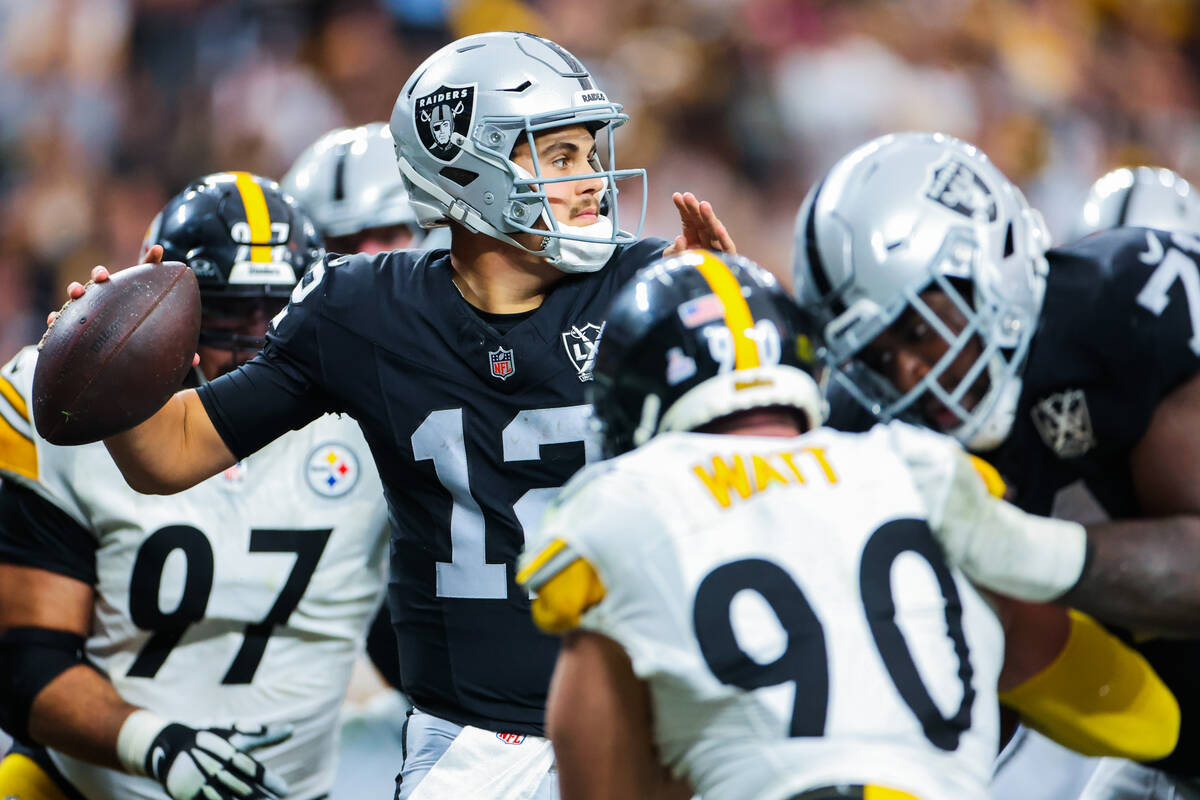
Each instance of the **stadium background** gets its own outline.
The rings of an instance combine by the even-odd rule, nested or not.
[[[45,312],[60,303],[68,280],[83,280],[94,263],[122,267],[134,263],[146,225],[165,201],[195,176],[216,170],[242,169],[278,178],[305,146],[331,127],[388,119],[398,89],[419,61],[452,38],[489,29],[522,29],[552,37],[584,60],[610,97],[624,104],[633,120],[618,135],[618,166],[649,169],[650,195],[645,234],[672,235],[678,226],[669,193],[687,189],[712,202],[743,251],[788,279],[794,213],[810,183],[842,153],[876,134],[898,129],[940,129],[978,143],[1043,211],[1058,242],[1068,237],[1089,184],[1102,172],[1124,164],[1152,162],[1200,179],[1200,4],[1187,0],[383,0],[0,0],[0,363],[42,334]]]

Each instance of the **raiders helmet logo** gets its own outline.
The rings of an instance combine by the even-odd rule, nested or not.
[[[462,150],[454,140],[454,134],[465,138],[471,130],[474,108],[475,84],[465,86],[440,86],[437,90],[417,99],[414,105],[414,124],[421,142],[428,152],[437,159],[449,163],[455,160]]]
[[[996,200],[984,181],[964,163],[952,157],[934,168],[924,193],[925,197],[938,203],[952,211],[972,219],[980,216],[988,222],[995,222],[998,215]]]

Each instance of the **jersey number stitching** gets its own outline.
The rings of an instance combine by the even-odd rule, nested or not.
[[[204,533],[192,526],[174,525],[162,528],[146,539],[140,547],[133,566],[130,588],[130,616],[136,627],[153,632],[126,674],[130,677],[154,678],[191,624],[201,621],[205,615],[214,577],[214,559],[212,547]],[[246,625],[242,644],[222,680],[223,685],[247,684],[252,681],[275,625],[285,624],[298,605],[314,574],[332,529],[308,530],[259,529],[251,531],[249,552],[296,553],[296,560],[279,594],[263,621]],[[182,596],[177,608],[165,614],[158,604],[166,559],[177,549],[184,553],[186,566]]]
[[[477,599],[505,599],[508,595],[508,565],[486,562],[485,518],[471,491],[462,407],[432,411],[411,436],[415,461],[432,460],[437,479],[451,496],[452,506],[449,525],[451,561],[437,563],[437,597]],[[598,444],[588,425],[591,406],[578,405],[520,411],[502,432],[504,462],[539,460],[541,446],[560,444],[583,443],[585,463],[598,457]],[[542,514],[559,487],[530,488],[512,506],[527,540],[539,525]]]
[[[870,536],[862,553],[859,578],[863,610],[879,654],[901,698],[917,718],[927,739],[942,751],[957,750],[961,733],[969,728],[975,693],[971,683],[973,673],[962,625],[962,605],[951,574],[925,522],[903,518],[884,524]],[[829,699],[829,679],[824,629],[800,587],[786,570],[773,562],[755,558],[725,563],[708,573],[698,587],[693,608],[693,628],[703,656],[714,676],[723,683],[751,690],[794,681],[796,687],[789,736],[824,736]],[[954,716],[944,718],[926,688],[904,636],[895,619],[891,566],[902,552],[914,552],[931,565],[945,603],[945,620],[958,662],[957,674],[963,689],[962,700]],[[763,665],[740,648],[729,611],[735,595],[744,590],[756,592],[769,604],[788,636],[785,650],[775,661]]]
[[[1200,355],[1200,270],[1194,260],[1173,246],[1166,253],[1137,296],[1137,302],[1157,316],[1161,316],[1169,303],[1168,291],[1177,279],[1182,284],[1192,332],[1189,345],[1194,354]],[[1158,245],[1158,250],[1163,249],[1156,238],[1151,240]]]

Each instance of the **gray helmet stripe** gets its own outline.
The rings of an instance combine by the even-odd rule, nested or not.
[[[577,60],[570,52],[557,43],[546,38],[538,37],[544,43],[561,56],[566,64],[568,69],[575,73],[581,73],[581,76],[578,78],[581,88],[585,90],[590,90],[594,88],[587,70],[582,63]]]
[[[1115,228],[1125,225],[1128,214],[1131,204],[1132,196],[1138,185],[1136,179],[1130,186],[1123,199],[1120,206],[1115,224]]]
[[[342,143],[337,146],[336,153],[337,162],[336,160],[332,200],[337,201],[341,201],[345,199],[345,172],[346,164],[349,152],[349,143]]]

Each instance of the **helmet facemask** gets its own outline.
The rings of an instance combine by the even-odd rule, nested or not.
[[[998,446],[1010,430],[1020,392],[1022,370],[1036,324],[1036,315],[994,293],[982,289],[978,277],[985,268],[987,247],[978,243],[987,234],[977,227],[962,227],[949,232],[925,279],[904,286],[887,309],[863,298],[826,324],[824,357],[831,374],[828,379],[839,382],[848,393],[880,420],[901,419],[930,425],[934,420],[925,419],[919,405],[928,395],[957,419],[956,426],[937,426],[973,449],[986,450]],[[901,393],[865,354],[871,343],[910,309],[946,343],[946,350],[910,390]],[[954,330],[929,304],[922,295],[932,289],[943,293],[966,322],[959,331]],[[963,374],[948,387],[943,382],[960,356],[970,348],[975,341],[980,352]],[[982,383],[986,389],[970,408],[964,401]],[[1012,256],[1011,244],[1005,244],[1006,258]],[[1011,224],[1005,237],[1011,239]]]

